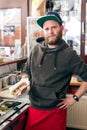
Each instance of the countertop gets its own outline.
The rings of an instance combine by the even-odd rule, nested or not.
[[[30,103],[29,99],[28,90],[26,92],[15,98],[10,98],[11,99],[12,99],[23,102],[29,104]],[[70,85],[74,86],[78,86],[79,88],[80,84],[82,83],[77,80],[77,76],[74,76],[71,78]],[[20,114],[16,115],[19,116],[19,115]],[[9,122],[6,123],[9,124]],[[5,98],[8,99],[9,99],[9,98]],[[25,109],[22,111],[23,112]],[[4,98],[3,96],[2,98]],[[28,107],[27,105],[26,107]],[[0,98],[1,98],[1,97],[0,96]],[[5,123],[5,125],[6,125],[6,124]]]
[[[71,78],[70,85],[75,86],[80,86],[81,85],[81,81],[76,80],[79,78],[76,76],[74,76]]]
[[[4,90],[0,92],[0,98],[12,99],[15,100],[27,103],[30,103],[29,99],[28,90],[20,95],[16,97],[12,96],[11,96],[10,92],[6,94],[7,91],[10,91],[8,89],[6,90]]]
[[[27,111],[29,106],[30,101],[29,100],[28,91],[26,91],[26,92],[19,96],[15,98],[8,98],[0,97],[0,99],[6,99],[8,102],[9,100],[22,102],[23,104],[27,104],[23,106],[21,110],[20,108],[20,111],[19,111],[10,117],[9,117],[8,121],[7,118],[10,114],[11,116],[11,113],[14,114],[11,112],[15,111],[14,112],[16,111],[12,109],[12,110],[7,113],[5,113],[7,114],[0,117],[0,121],[3,121],[4,117],[6,120],[7,121],[3,122],[4,123],[0,125],[0,130],[4,130],[5,129],[6,130],[8,126],[10,126],[12,122],[13,122],[18,119],[18,117],[22,115],[22,114],[26,112],[24,111]],[[10,113],[9,113],[9,112],[10,112]]]

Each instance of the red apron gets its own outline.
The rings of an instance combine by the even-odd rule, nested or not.
[[[66,109],[61,109],[57,108],[50,110],[41,110],[31,107],[29,107],[28,119],[27,121],[25,130],[66,130]]]

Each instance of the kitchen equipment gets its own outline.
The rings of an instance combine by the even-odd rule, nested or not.
[[[12,85],[9,87],[5,89],[2,89],[0,92],[0,130],[7,130],[7,127],[11,125],[11,123],[15,121],[15,117],[17,119],[25,110],[26,112],[26,108],[27,110],[29,106],[29,101],[28,92],[29,88],[28,87],[27,91],[20,95],[16,96],[12,95],[10,91],[10,89],[12,89],[18,85],[21,85],[19,84],[23,82],[26,80],[21,80],[21,81],[14,85]]]
[[[9,74],[10,85],[12,85],[16,84],[16,74]]]
[[[9,79],[9,75],[8,75],[2,78],[2,88],[4,88],[8,87],[9,83],[10,83]]]
[[[21,102],[11,101],[10,100],[4,101],[2,100],[0,104],[0,116],[4,115],[5,114],[16,106],[21,104]]]
[[[29,103],[23,102],[13,99],[9,99],[1,98],[0,101],[0,130],[4,130],[5,127],[9,125],[11,125],[9,124],[15,120],[16,117],[17,119],[17,115],[18,116],[25,110],[29,107]]]

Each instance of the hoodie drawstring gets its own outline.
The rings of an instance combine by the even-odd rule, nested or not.
[[[39,67],[41,67],[45,56],[47,52],[48,53],[54,53],[54,68],[52,69],[56,70],[57,68],[57,58],[58,52],[68,47],[70,47],[66,44],[65,43],[63,40],[62,43],[59,47],[52,49],[47,48],[47,45],[46,48],[43,49],[43,54],[40,62]]]
[[[58,51],[55,52],[54,63],[54,70],[56,70],[57,66],[57,53]]]
[[[46,53],[46,49],[45,47],[43,54],[40,62],[39,67],[41,67]]]

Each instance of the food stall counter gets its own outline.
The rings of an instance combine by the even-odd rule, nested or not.
[[[78,77],[76,76],[72,76],[70,83],[70,86],[80,86],[81,85],[81,81],[78,81]]]

